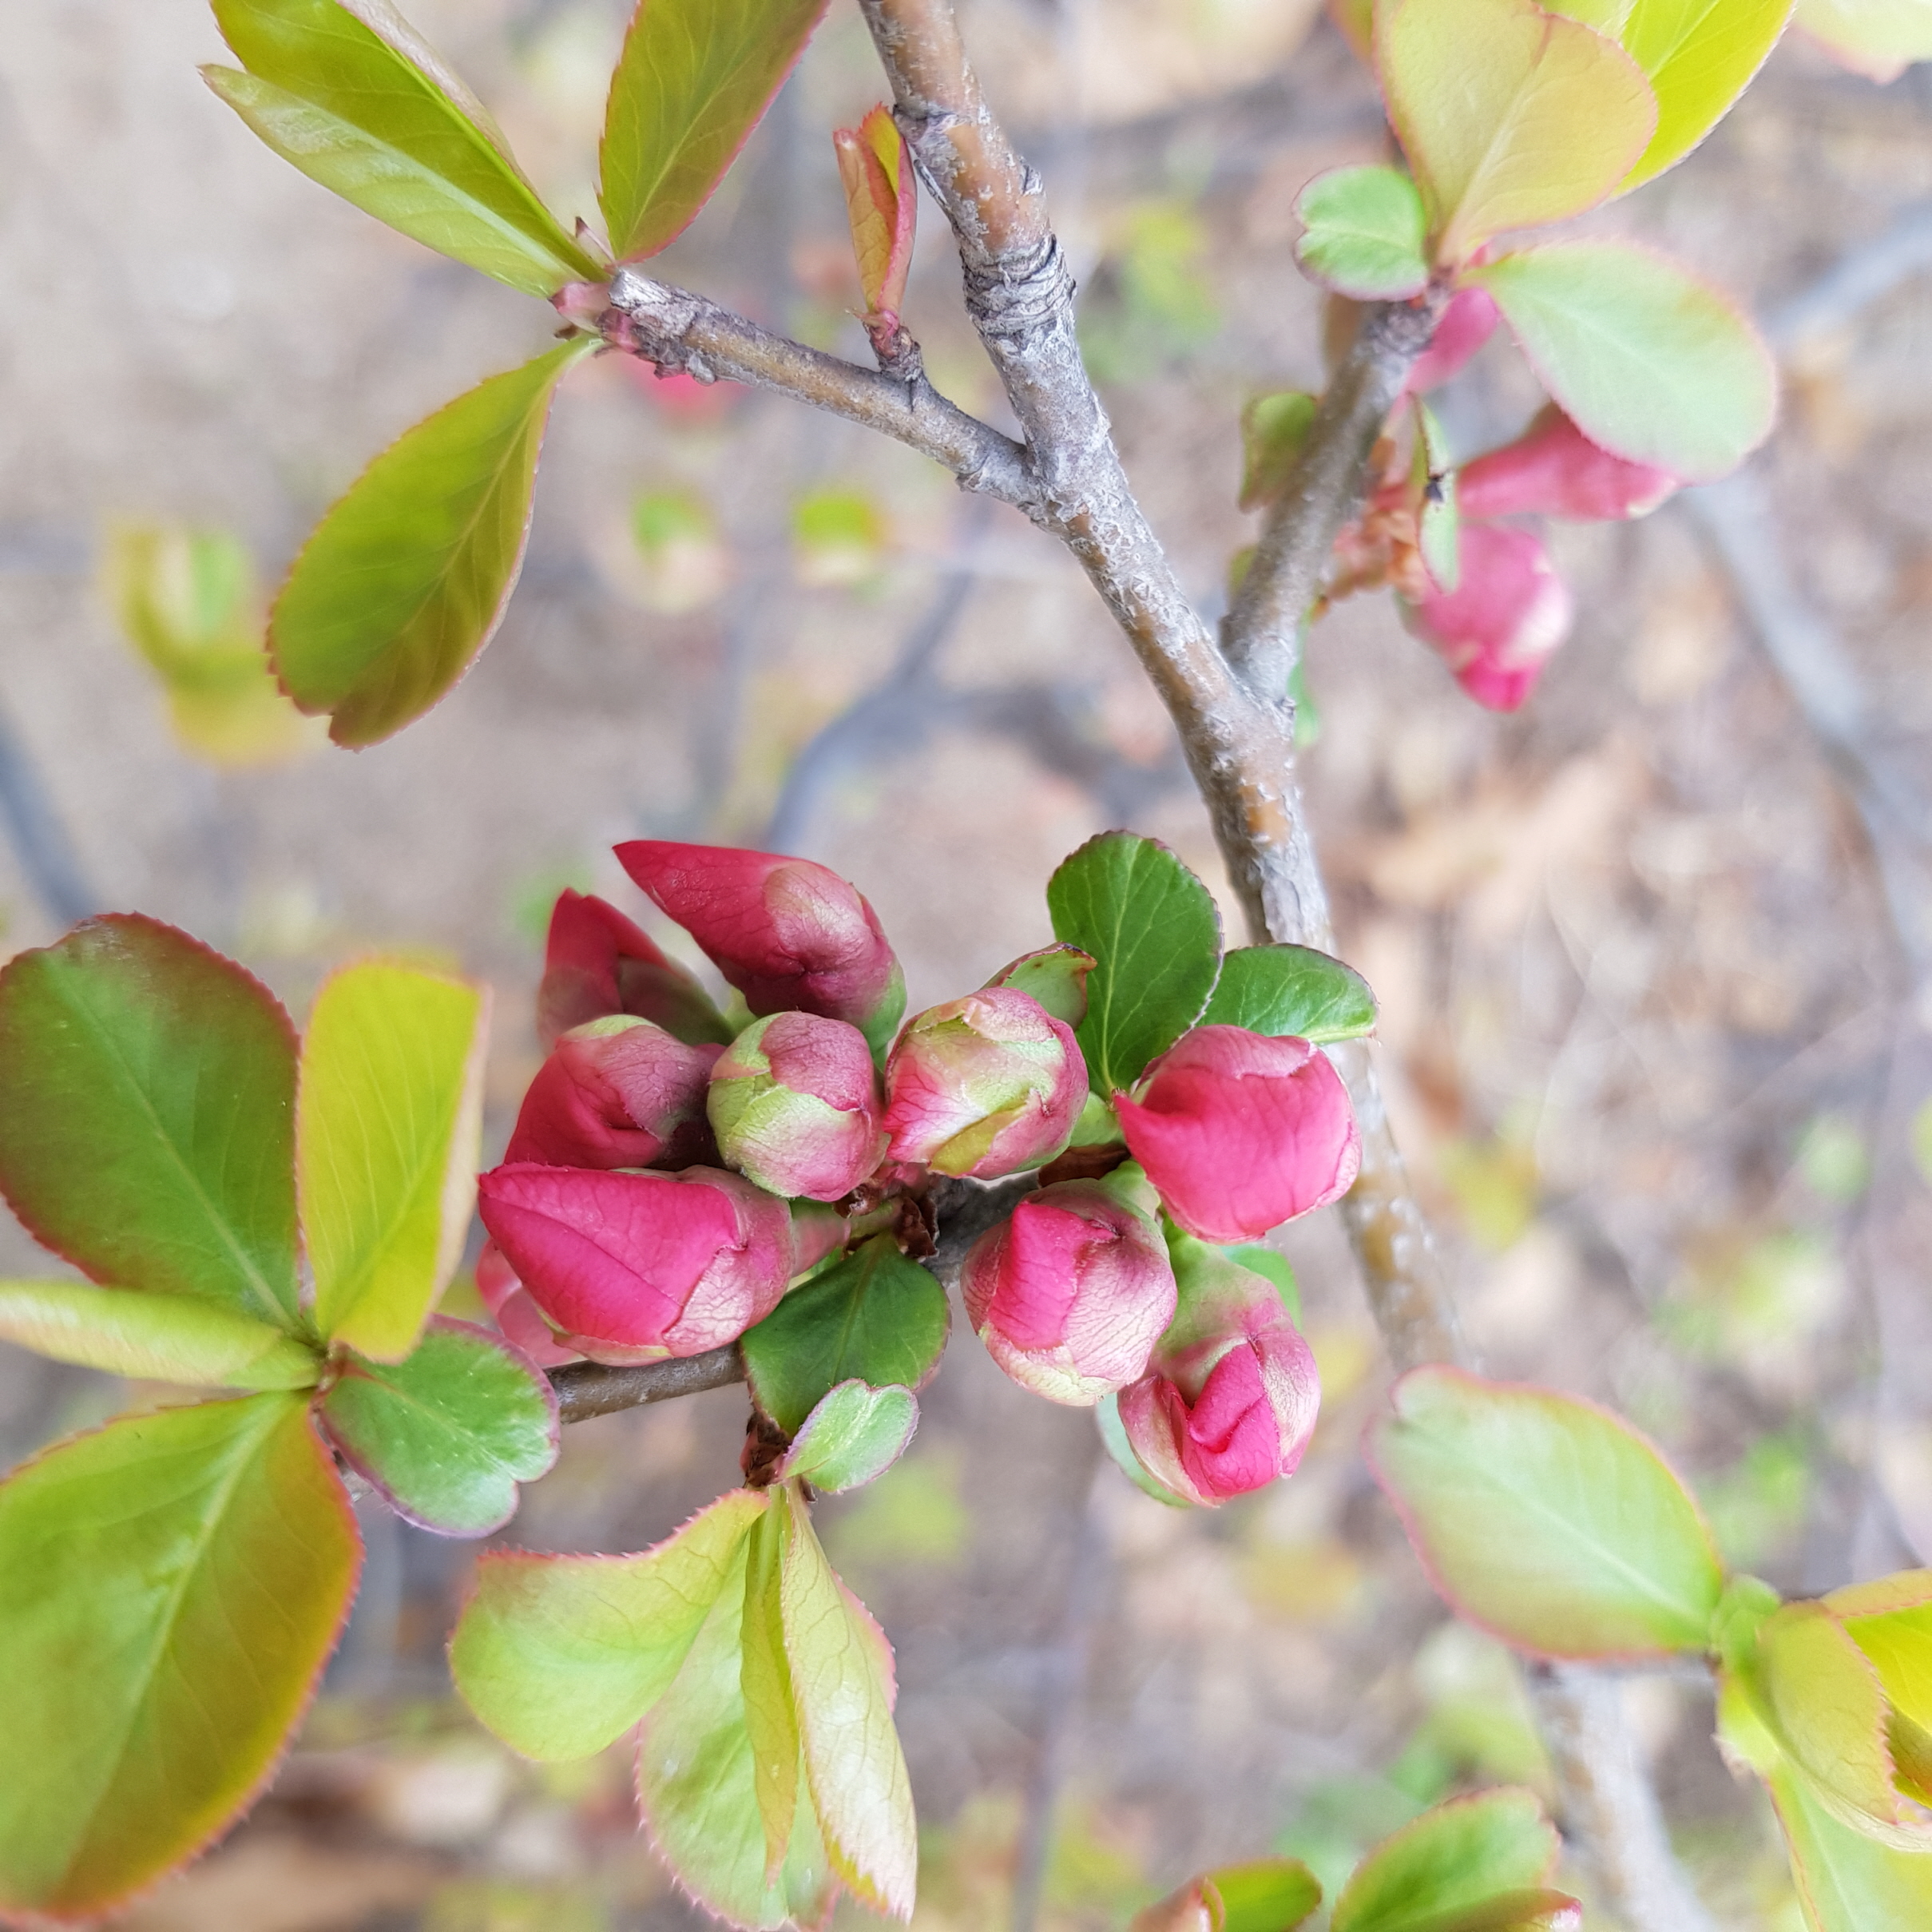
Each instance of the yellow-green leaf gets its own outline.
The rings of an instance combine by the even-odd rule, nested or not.
[[[322,1362],[316,1351],[279,1329],[197,1296],[60,1281],[0,1280],[0,1339],[51,1359],[117,1375],[180,1383],[262,1390],[308,1388],[319,1381]]]
[[[1687,481],[1709,481],[1731,471],[1768,434],[1776,411],[1775,367],[1753,327],[1724,296],[1670,260],[1624,243],[1580,241],[1523,249],[1470,272],[1466,278],[1490,291],[1547,390],[1592,442],[1630,461],[1650,464]]]
[[[891,1653],[875,1624],[831,1570],[795,1486],[787,1485],[784,1498],[791,1517],[782,1589],[784,1632],[806,1771],[827,1853],[840,1878],[864,1901],[903,1918],[911,1914],[917,1869],[917,1835],[908,1776],[891,1715],[895,1688]]]
[[[1393,121],[1422,189],[1438,264],[1458,266],[1499,232],[1564,220],[1593,206],[1616,189],[1652,139],[1656,107],[1640,67],[1612,40],[1577,22],[1545,12],[1530,0],[1379,0],[1376,14],[1376,60]]]
[[[1932,0],[1799,0],[1793,22],[1845,66],[1882,84],[1894,79],[1911,63],[1932,59]]]
[[[671,1685],[720,1593],[741,1595],[744,1541],[768,1506],[765,1494],[740,1489],[718,1499],[663,1542],[637,1555],[544,1556],[515,1550],[486,1550],[478,1561],[477,1583],[451,1639],[450,1662],[457,1687],[478,1718],[513,1749],[542,1761],[565,1761],[594,1755],[636,1724]]]
[[[517,369],[490,378],[410,430],[377,457],[323,519],[300,555],[270,613],[269,647],[282,687],[303,711],[331,715],[331,736],[339,744],[360,748],[392,734],[435,704],[462,675],[494,633],[523,561],[537,460],[556,384],[570,364],[597,345],[589,338],[565,343]]]
[[[791,1533],[791,1513],[784,1507],[771,1507],[754,1523],[747,1542],[740,1682],[753,1763],[753,1786],[765,1840],[767,1884],[773,1883],[782,1872],[797,1816],[800,1783],[801,1741],[785,1644],[781,1590],[786,1547]]]
[[[1748,85],[1779,38],[1791,12],[1791,0],[1632,0],[1617,37],[1646,74],[1656,97],[1657,116],[1654,134],[1621,185],[1633,188],[1674,165],[1704,138]]]
[[[312,179],[406,235],[523,292],[546,297],[573,279],[596,279],[604,270],[551,216],[514,161],[487,113],[384,0],[212,0],[223,34],[247,71],[205,67],[203,77],[267,145]]]
[[[610,87],[601,151],[601,201],[613,250],[621,260],[654,255],[676,237],[704,204],[796,61],[827,6],[827,0],[639,0]]]
[[[1932,1733],[1932,1569],[1903,1573],[1835,1593],[1823,1601],[1878,1672],[1892,1711],[1922,1733]]]
[[[192,1855],[232,1821],[262,1785],[303,1709],[349,1607],[361,1553],[349,1501],[297,1394],[269,1394],[128,1418],[46,1453],[0,1486],[0,1682],[5,1688],[0,1747],[0,1913],[93,1919]]]
[[[1559,1840],[1534,1796],[1526,1790],[1506,1787],[1438,1806],[1376,1847],[1363,1862],[1335,1900],[1332,1932],[1433,1932],[1437,1925],[1461,1924],[1490,1902],[1539,1888],[1556,1863]]]
[[[303,1045],[297,1099],[296,1166],[300,1215],[315,1286],[315,1317],[323,1333],[376,1361],[396,1362],[408,1354],[459,1260],[474,1204],[480,1134],[482,1066],[489,1007],[486,992],[465,982],[378,961],[349,966],[331,977],[317,996]]]

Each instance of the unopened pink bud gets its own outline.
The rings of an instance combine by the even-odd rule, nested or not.
[[[1153,1343],[1172,1318],[1176,1299],[1173,1271],[1153,1214],[1155,1199],[1139,1170],[1129,1163],[1102,1180],[1057,1183],[1022,1199],[1010,1220],[982,1237],[969,1252],[961,1272],[962,1294],[969,1319],[997,1364],[1018,1384],[1061,1404],[1087,1407],[1144,1375]]]
[[[664,912],[686,929],[758,1016],[795,1010],[847,1021],[859,1028],[875,1049],[883,1050],[904,1010],[903,974],[871,906],[853,887],[827,868],[807,860],[753,851],[656,841],[634,841],[615,848],[621,863]]]
[[[728,1043],[732,1030],[696,978],[664,954],[633,922],[602,899],[566,889],[559,896],[552,914],[546,947],[545,970],[538,996],[538,1028],[544,1045],[551,1046],[563,1033],[593,1020],[623,1013],[647,1018],[687,1043]]]
[[[503,1165],[480,1177],[478,1211],[486,1228],[536,1305],[577,1350],[596,1360],[622,1363],[693,1355],[732,1341],[772,1311],[796,1268],[790,1217],[784,1204],[737,1174],[696,1167],[676,1174],[578,1169],[520,1164]]]
[[[567,284],[550,297],[551,303],[561,319],[577,327],[593,334],[599,331],[602,315],[611,308],[610,288],[606,282],[581,281]]]
[[[705,1116],[707,1085],[721,1046],[686,1045],[646,1020],[621,1015],[590,1022],[564,1035],[530,1084],[506,1153],[506,1162],[602,1168],[685,1166],[708,1159],[714,1151]]]
[[[1465,522],[1460,532],[1461,569],[1458,588],[1451,593],[1431,593],[1416,603],[1400,605],[1405,625],[1442,657],[1459,684],[1478,702],[1494,711],[1514,711],[1525,700],[1549,657],[1567,637],[1573,618],[1573,601],[1540,541],[1529,532],[1513,526]]]
[[[724,1161],[774,1194],[831,1202],[848,1193],[875,1172],[886,1152],[887,1136],[880,1125],[877,1075],[865,1037],[849,1023],[808,1013],[784,1012],[758,1021],[740,1035],[713,1068],[707,1105]]]
[[[1118,1094],[1113,1102],[1125,1141],[1176,1224],[1204,1240],[1226,1243],[1256,1239],[1281,1224],[1335,1200],[1352,1184],[1359,1165],[1360,1144],[1346,1088],[1326,1056],[1304,1040],[1260,1036],[1237,1027],[1214,1024],[1195,1028],[1152,1065],[1136,1095]]]
[[[1540,514],[1573,521],[1621,520],[1645,516],[1679,488],[1680,480],[1666,470],[1617,457],[1592,442],[1560,409],[1551,404],[1517,441],[1473,460],[1458,473],[1457,498],[1459,513],[1465,520],[1490,520],[1521,514]]]
[[[494,1241],[486,1241],[474,1272],[478,1294],[504,1338],[522,1351],[540,1367],[556,1367],[578,1359],[578,1352],[561,1341],[515,1274],[508,1260]]]
[[[990,1180],[1043,1164],[1065,1149],[1086,1097],[1089,1076],[1072,1028],[1049,1014],[1033,998],[1014,988],[996,986],[928,1009],[909,1022],[887,1061],[886,1124],[894,1160],[926,1165],[946,1173]]]
[[[1449,381],[1469,362],[1495,331],[1500,314],[1487,290],[1472,286],[1456,291],[1447,305],[1429,346],[1414,364],[1405,388],[1409,394],[1422,395]]]

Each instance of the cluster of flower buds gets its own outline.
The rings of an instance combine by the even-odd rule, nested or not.
[[[489,1234],[478,1286],[504,1332],[546,1366],[579,1355],[618,1364],[694,1355],[732,1341],[772,1312],[794,1282],[851,1241],[925,1225],[900,1211],[944,1176],[989,1181],[1059,1165],[966,1256],[961,1281],[966,1314],[995,1360],[1018,1384],[1057,1402],[1089,1406],[1112,1395],[1142,1470],[1165,1495],[1209,1503],[1291,1470],[1312,1425],[1316,1385],[1307,1350],[1270,1283],[1205,1244],[1246,1242],[1338,1197],[1354,1180],[1360,1148],[1345,1087],[1324,1054],[1306,1041],[1212,1023],[1192,1027],[1120,1092],[1093,1092],[1079,1038],[1093,956],[1064,944],[1018,958],[982,988],[906,1019],[903,973],[869,904],[824,867],[778,855],[643,840],[617,848],[630,876],[692,938],[744,1002],[733,1019],[628,918],[601,900],[566,891],[553,913],[538,1010],[549,1053],[528,1089],[502,1164],[480,1179],[480,1212]]]
[[[1520,708],[1574,621],[1574,602],[1537,532],[1514,518],[1624,521],[1647,514],[1673,493],[1681,480],[1664,470],[1614,456],[1594,444],[1553,403],[1513,442],[1485,454],[1448,475],[1398,458],[1394,442],[1386,444],[1384,478],[1359,519],[1339,538],[1328,599],[1387,585],[1394,589],[1405,625],[1441,657],[1464,690],[1486,708],[1507,712]],[[1498,312],[1487,292],[1474,288],[1458,292],[1407,387],[1415,397],[1449,380],[1494,331]],[[1420,526],[1428,506],[1452,488],[1458,526],[1454,576],[1432,571]]]

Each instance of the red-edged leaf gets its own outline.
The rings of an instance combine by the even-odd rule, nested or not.
[[[887,107],[882,105],[871,109],[856,129],[838,129],[833,137],[861,283],[869,315],[895,319],[903,304],[914,238],[918,191],[909,149]]]

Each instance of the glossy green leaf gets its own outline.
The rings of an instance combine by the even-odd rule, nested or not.
[[[1427,285],[1430,269],[1426,256],[1426,219],[1420,195],[1410,177],[1387,166],[1359,165],[1335,169],[1318,177],[1301,192],[1295,209],[1306,231],[1295,246],[1296,260],[1313,280],[1335,292],[1362,300],[1400,300],[1417,295]]]
[[[459,1260],[474,1204],[480,1135],[482,1059],[487,1026],[488,994],[462,981],[372,961],[335,973],[318,993],[303,1041],[298,1100],[297,1169],[302,1220],[315,1285],[315,1316],[325,1335],[377,1361],[397,1362],[407,1355]]]
[[[296,1057],[293,1028],[274,997],[241,968],[177,930],[137,914],[88,920],[52,947],[18,954],[0,973],[0,1188],[29,1231],[96,1280],[197,1296],[280,1326],[298,1323],[292,1141]]]
[[[700,211],[798,59],[827,6],[827,0],[640,0],[611,82],[601,151],[601,201],[613,250],[620,260],[645,258],[667,246]]]
[[[1268,1037],[1295,1037],[1319,1044],[1357,1037],[1374,1030],[1377,1010],[1372,992],[1361,976],[1333,957],[1307,946],[1271,944],[1236,949],[1228,953],[1200,1023],[1236,1026]]]
[[[1665,470],[1686,481],[1708,481],[1731,471],[1768,434],[1776,411],[1776,375],[1769,354],[1751,324],[1720,294],[1668,260],[1622,242],[1585,241],[1546,246],[1506,256],[1468,274],[1492,295],[1546,389],[1591,440],[1616,454]]]
[[[1293,1859],[1268,1859],[1217,1869],[1207,1875],[1206,1883],[1212,1886],[1222,1905],[1218,1932],[1293,1932],[1321,1905],[1323,1889],[1307,1866]]]
[[[789,1922],[807,1927],[823,1924],[836,1892],[806,1777],[799,1778],[798,1812],[784,1866],[776,1878],[768,1877],[764,1834],[755,1789],[754,1763],[743,1684],[743,1625],[747,1545],[740,1541],[727,1575],[672,1683],[652,1711],[641,1734],[637,1763],[639,1804],[654,1845],[682,1885],[706,1910],[752,1932],[775,1932]]]
[[[765,1494],[740,1489],[721,1497],[663,1542],[638,1555],[549,1556],[489,1549],[478,1560],[476,1585],[451,1639],[450,1662],[457,1687],[479,1720],[523,1755],[549,1762],[591,1756],[633,1728],[670,1686],[719,1594],[741,1591],[744,1541],[768,1505]]]
[[[1287,390],[1253,399],[1244,410],[1241,425],[1244,466],[1238,507],[1248,511],[1275,502],[1287,488],[1319,407],[1319,399],[1308,392]]]
[[[764,1837],[766,1882],[770,1885],[781,1875],[796,1819],[801,1780],[801,1741],[784,1636],[782,1590],[785,1553],[792,1530],[792,1514],[780,1500],[755,1522],[747,1542],[741,1644],[740,1685],[752,1760],[754,1791]]]
[[[1644,70],[1655,96],[1658,116],[1653,136],[1622,184],[1632,188],[1674,165],[1704,138],[1748,85],[1778,40],[1791,12],[1791,0],[1632,0],[1615,35]]]
[[[1375,1848],[1357,1869],[1335,1903],[1331,1932],[1435,1932],[1466,1923],[1462,1915],[1486,1908],[1497,1897],[1540,1887],[1555,1864],[1559,1848],[1557,1836],[1531,1792],[1507,1787],[1436,1807]]]
[[[1896,79],[1908,65],[1932,58],[1932,0],[1799,0],[1792,22],[1844,65],[1882,84]]]
[[[361,1551],[347,1498],[297,1394],[269,1394],[128,1418],[47,1452],[0,1486],[0,1680],[6,1686],[0,1754],[0,1912],[93,1918],[194,1854],[236,1816],[264,1783],[303,1712],[348,1610]]]
[[[831,1569],[795,1485],[784,1492],[791,1517],[782,1585],[784,1636],[810,1791],[828,1856],[840,1878],[864,1902],[903,1919],[911,1916],[918,1863],[917,1834],[908,1775],[891,1717],[895,1687],[891,1652],[875,1624]]]
[[[223,34],[247,71],[204,67],[204,78],[266,144],[306,175],[401,232],[525,292],[546,297],[572,280],[595,280],[605,272],[551,216],[514,162],[486,113],[383,0],[212,0]]]
[[[377,457],[325,516],[299,556],[270,615],[269,646],[281,685],[303,712],[329,714],[335,742],[359,748],[389,736],[442,698],[485,646],[499,621],[523,560],[537,460],[556,383],[571,363],[596,345],[587,339],[565,343],[519,368],[491,377],[410,430]]]
[[[547,1379],[490,1331],[438,1317],[432,1320],[414,1351],[401,1363],[383,1366],[351,1355],[319,1406],[323,1426],[347,1460],[373,1483],[401,1516],[423,1528],[451,1535],[478,1536],[500,1527],[515,1512],[518,1483],[536,1480],[553,1466],[558,1451],[557,1405]]]
[[[1651,1443],[1621,1419],[1593,1404],[1543,1390],[1487,1381],[1457,1369],[1426,1367],[1402,1378],[1391,1392],[1392,1412],[1373,1426],[1369,1447],[1375,1476],[1394,1502],[1436,1587],[1459,1613],[1520,1648],[1555,1657],[1636,1656],[1704,1649],[1724,1581],[1711,1535],[1692,1498]]]
[[[802,1479],[819,1490],[835,1493],[869,1483],[895,1462],[908,1446],[917,1426],[918,1403],[910,1389],[898,1386],[873,1387],[854,1379],[835,1386],[817,1403],[799,1430],[778,1472],[781,1478]]]
[[[1059,866],[1048,884],[1047,899],[1056,936],[1091,954],[1098,962],[1088,982],[1089,1009],[1077,1033],[1094,1091],[1105,1094],[1130,1086],[1147,1065],[1197,1022],[1213,990],[1220,968],[1220,930],[1218,914],[1208,888],[1165,846],[1153,839],[1113,831],[1090,840]]]
[[[1468,260],[1489,240],[1509,230],[1545,225],[1581,213],[1612,193],[1644,152],[1656,129],[1656,104],[1639,65],[1612,40],[1575,22],[1548,14],[1530,0],[1380,0],[1375,12],[1375,59],[1392,120],[1422,193],[1438,263],[1453,267]]]
[[[835,1387],[855,1379],[877,1389],[895,1385],[914,1391],[930,1379],[946,1344],[950,1317],[946,1293],[930,1272],[903,1256],[890,1236],[879,1234],[787,1293],[772,1315],[747,1332],[740,1343],[753,1395],[761,1410],[788,1434],[799,1433],[815,1406]]]
[[[319,1381],[323,1363],[316,1350],[280,1330],[198,1297],[62,1282],[0,1280],[0,1339],[54,1359],[122,1376],[181,1383],[257,1389],[307,1388]]]

